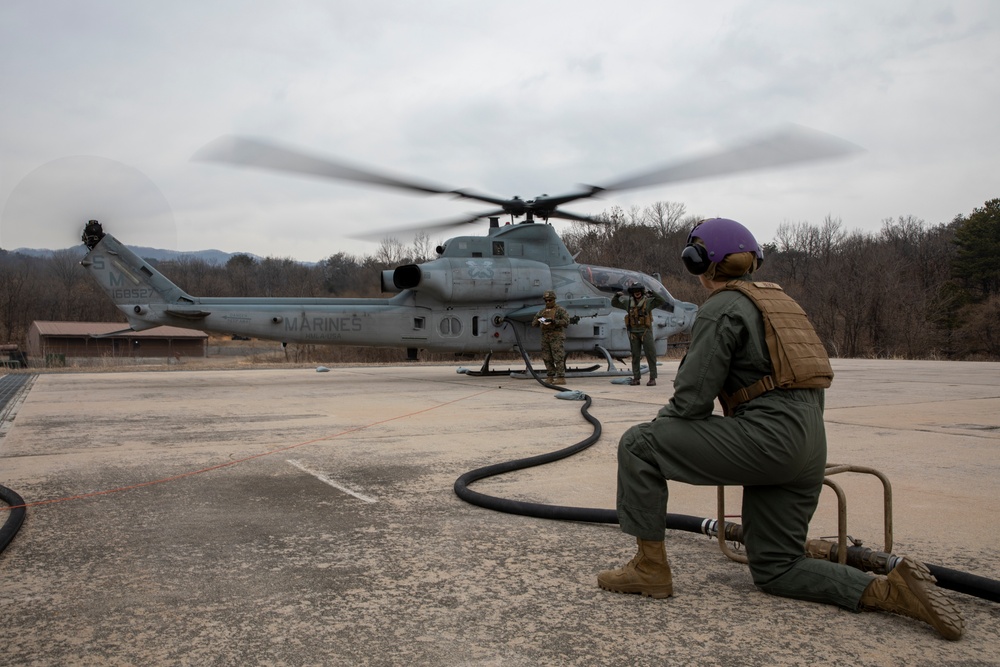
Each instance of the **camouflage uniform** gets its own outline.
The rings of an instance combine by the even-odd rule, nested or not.
[[[547,290],[544,295],[546,307],[535,315],[532,321],[532,326],[541,327],[542,331],[541,336],[542,357],[545,364],[548,378],[565,378],[565,354],[564,347],[566,327],[570,324],[570,318],[567,310],[555,302],[555,293]],[[539,322],[540,318],[545,318],[545,323]]]
[[[665,303],[664,299],[653,292],[636,299],[631,294],[627,295],[617,293],[612,300],[612,306],[627,311],[630,315],[626,319],[630,344],[634,384],[641,378],[641,361],[644,354],[649,370],[649,379],[655,381],[657,374],[655,342],[652,327],[647,325],[644,321],[646,315],[650,315],[655,308]]]

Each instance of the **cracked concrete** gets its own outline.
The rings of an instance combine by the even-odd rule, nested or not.
[[[941,640],[927,625],[886,614],[859,613],[769,596],[755,590],[745,566],[727,560],[710,538],[683,532],[667,536],[678,595],[663,602],[608,593],[596,588],[595,573],[631,558],[635,544],[614,526],[555,522],[495,513],[465,504],[451,490],[456,477],[475,467],[558,449],[590,435],[576,401],[562,401],[532,381],[457,375],[451,366],[410,364],[404,366],[338,367],[325,374],[309,369],[54,374],[39,376],[0,444],[0,482],[21,494],[29,505],[26,523],[0,559],[5,618],[0,630],[0,665],[662,665],[784,665],[849,663],[855,665],[997,665],[1000,604],[948,591],[966,617],[966,637],[954,643]],[[1000,364],[855,360],[834,360],[836,379],[826,398],[831,461],[875,467],[890,476],[894,495],[895,552],[997,580],[1000,560],[995,547],[1000,497]],[[592,414],[603,422],[604,436],[596,445],[568,460],[475,483],[475,490],[505,497],[585,507],[614,507],[616,439],[629,425],[652,417],[668,396],[677,362],[665,362],[659,388],[614,385],[605,378],[570,382],[593,397]],[[877,548],[883,543],[881,486],[874,478],[844,474],[836,479],[848,491],[848,532]],[[712,517],[716,489],[671,486],[671,512]],[[836,534],[834,495],[826,490],[811,536]],[[726,507],[738,513],[739,491],[729,489]]]

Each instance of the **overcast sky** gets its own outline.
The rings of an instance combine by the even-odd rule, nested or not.
[[[354,240],[357,233],[451,218],[490,206],[190,160],[199,148],[223,134],[247,135],[456,188],[471,188],[501,197],[565,194],[581,183],[600,185],[663,163],[698,155],[789,122],[828,132],[865,147],[865,153],[844,160],[629,191],[566,206],[581,214],[662,201],[682,202],[691,214],[740,219],[766,242],[782,222],[821,224],[828,215],[842,220],[845,229],[880,229],[883,219],[913,215],[931,225],[946,222],[1000,196],[1000,3],[995,0],[845,0],[821,3],[796,0],[635,1],[301,0],[296,2],[198,1],[2,0],[0,12],[0,247],[68,247],[77,243],[84,221],[95,217],[125,243],[183,250],[217,249],[316,261],[340,251],[371,255],[378,243]]]

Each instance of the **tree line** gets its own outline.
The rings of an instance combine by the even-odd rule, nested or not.
[[[879,231],[846,230],[840,219],[829,217],[820,224],[784,223],[764,246],[765,260],[756,277],[779,284],[804,307],[832,356],[921,359],[1000,360],[1000,199],[995,199],[947,223],[931,225],[909,215],[883,221]],[[387,238],[371,256],[339,252],[312,266],[286,258],[235,255],[222,266],[191,258],[155,262],[158,269],[187,291],[205,296],[378,297],[381,272],[401,264],[432,259],[430,238],[420,234],[410,246]],[[561,236],[580,263],[621,267],[657,275],[676,298],[701,304],[707,296],[696,280],[685,272],[679,257],[697,217],[688,215],[682,203],[658,202],[646,207],[612,208],[599,215],[604,225],[576,224]],[[124,321],[122,316],[79,266],[82,248],[56,251],[51,257],[36,257],[0,250],[0,341],[24,345],[32,321]],[[329,352],[337,361],[380,361],[393,359],[392,352],[344,348]]]
[[[755,277],[780,284],[806,311],[833,357],[980,360],[1000,360],[1000,199],[992,199],[968,215],[959,215],[947,223],[930,225],[910,215],[884,220],[877,231],[846,230],[840,218],[827,217],[821,224],[787,223],[780,225],[772,241],[764,243],[765,260]],[[613,209],[604,213],[605,226],[577,226],[563,238],[581,262],[627,266],[650,274],[657,273],[674,296],[700,304],[708,295],[686,272],[678,259],[697,217],[686,215],[683,204],[661,202],[645,208]]]

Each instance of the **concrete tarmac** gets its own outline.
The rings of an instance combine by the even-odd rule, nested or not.
[[[595,574],[631,559],[635,542],[613,525],[561,522],[503,514],[466,504],[452,493],[455,479],[472,468],[563,448],[591,434],[577,401],[562,400],[532,380],[459,375],[453,366],[414,364],[313,369],[40,374],[0,437],[0,483],[18,492],[28,504],[26,523],[0,558],[4,618],[0,626],[0,665],[820,665],[1000,665],[1000,604],[947,590],[967,620],[965,638],[949,643],[921,622],[882,613],[859,613],[766,595],[754,588],[747,568],[726,558],[712,538],[671,531],[666,541],[675,576],[675,597],[662,601],[600,591]],[[876,467],[893,482],[894,553],[1000,580],[1000,363],[833,360],[837,377],[827,395],[829,461]],[[600,442],[568,460],[475,483],[472,489],[507,498],[580,507],[614,508],[617,438],[632,424],[650,419],[669,397],[677,361],[663,362],[657,388],[617,385],[604,378],[572,379],[569,386],[593,396],[592,414],[604,425]],[[844,474],[835,478],[848,492],[848,533],[876,549],[884,545],[881,485],[872,476]],[[710,517],[716,513],[716,488],[671,484],[670,512]],[[826,489],[810,536],[836,535],[835,497]],[[728,490],[727,511],[739,515],[739,489]]]

